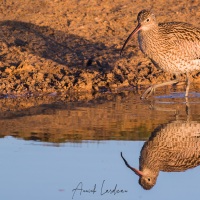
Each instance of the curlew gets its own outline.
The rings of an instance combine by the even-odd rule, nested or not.
[[[137,18],[138,24],[136,28],[132,32],[126,40],[121,50],[120,54],[121,54],[129,40],[134,34],[138,33],[138,38],[139,46],[141,50],[154,64],[156,66],[160,68],[164,71],[169,72],[176,75],[176,78],[181,74],[186,74],[186,89],[185,96],[188,96],[190,84],[189,75],[191,71],[200,69],[200,29],[190,24],[181,22],[175,22],[159,23],[157,22],[154,14],[150,11],[146,10],[141,10],[138,14]],[[178,77],[176,79],[158,84],[153,85],[146,90],[140,98],[147,98],[154,92],[156,88],[167,85],[177,84],[179,82]]]
[[[121,157],[122,157],[127,167],[129,168],[140,177],[139,182],[141,186],[145,189],[151,189],[155,184],[160,171],[169,172],[179,172],[196,167],[196,166],[200,165],[200,123],[193,121],[184,121],[178,120],[168,124],[157,127],[152,133],[149,139],[144,144],[141,150],[140,154],[139,165],[140,165],[139,170],[130,166],[121,153]]]

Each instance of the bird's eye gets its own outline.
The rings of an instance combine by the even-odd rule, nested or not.
[[[148,179],[149,183],[151,179],[149,177]]]
[[[148,18],[145,20],[148,22],[151,20]]]

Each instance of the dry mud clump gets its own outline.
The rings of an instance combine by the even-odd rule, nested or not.
[[[136,38],[132,40],[125,50],[123,57],[118,56],[124,41],[136,24],[136,17],[138,12],[142,9],[152,7],[158,17],[158,21],[171,21],[175,20],[189,22],[200,27],[197,23],[200,22],[199,2],[195,1],[179,2],[171,0],[166,2],[162,1],[154,1],[106,0],[100,1],[96,0],[92,1],[84,0],[80,1],[52,0],[34,0],[36,1],[26,0],[15,1],[9,0],[2,0],[0,6],[0,80],[1,78],[0,88],[1,94],[45,93],[75,91],[111,91],[125,87],[132,87],[160,82],[166,79],[172,79],[173,75],[165,74],[161,71],[155,68],[151,62],[143,56],[138,47]],[[197,83],[198,82],[199,72],[195,72],[191,75]]]

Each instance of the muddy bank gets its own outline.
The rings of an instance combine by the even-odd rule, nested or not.
[[[128,0],[102,1],[66,1],[28,0],[14,1],[3,1],[0,5],[0,77],[1,81],[0,86],[0,94],[17,94],[46,93],[59,92],[64,93],[70,91],[90,91],[94,92],[103,91],[115,91],[121,88],[134,87],[172,79],[172,75],[166,74],[155,68],[151,62],[143,56],[138,47],[136,37],[132,40],[125,50],[122,58],[118,55],[125,39],[136,25],[136,18],[137,14],[141,9],[153,7],[159,21],[183,21],[192,23],[197,26],[200,26],[200,13],[198,9],[200,3],[197,1],[177,2],[172,0],[167,2],[149,1],[132,1]],[[191,75],[194,82],[199,82],[199,72],[195,72]]]

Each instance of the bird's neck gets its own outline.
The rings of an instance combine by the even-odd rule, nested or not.
[[[138,35],[138,39],[140,48],[144,54],[148,55],[148,57],[150,53],[151,53],[155,46],[159,41],[160,36],[158,26],[156,26],[152,27],[153,28],[147,30],[143,30],[139,31]]]
[[[148,26],[144,27],[146,26],[143,27],[141,24],[142,27],[139,32],[144,35],[146,36],[146,35],[150,36],[148,35],[154,34],[154,35],[159,33],[159,24],[155,23],[153,24],[152,24]]]
[[[149,175],[150,176],[154,175],[152,176],[157,177],[158,176],[160,171],[153,168],[151,169],[147,168],[143,168],[145,169],[142,169],[142,171],[146,177],[147,176]]]

